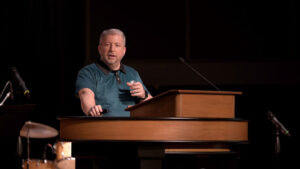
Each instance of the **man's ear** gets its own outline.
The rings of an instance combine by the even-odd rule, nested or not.
[[[101,46],[99,43],[98,48],[98,52],[100,52]]]
[[[126,51],[126,49],[128,48],[124,47],[124,51],[123,55],[125,55]]]

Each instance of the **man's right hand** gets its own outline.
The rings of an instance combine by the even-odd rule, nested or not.
[[[103,109],[102,109],[101,105],[97,105],[93,106],[93,107],[89,109],[88,114],[90,116],[97,117],[102,116]]]

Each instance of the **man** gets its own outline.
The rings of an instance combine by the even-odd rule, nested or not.
[[[121,61],[126,52],[126,39],[124,33],[118,29],[109,29],[103,31],[100,37],[98,48],[98,50],[100,57],[97,62],[86,66],[79,71],[76,82],[76,93],[79,96],[83,112],[88,116],[130,116],[129,112],[124,110],[129,106],[152,98],[142,81],[137,71],[132,68],[121,63]]]

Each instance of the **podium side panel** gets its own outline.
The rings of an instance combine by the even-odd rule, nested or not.
[[[235,96],[233,95],[220,95],[200,94],[202,95],[196,94],[182,94],[182,108],[181,117],[193,117],[214,118],[234,118],[235,116]]]

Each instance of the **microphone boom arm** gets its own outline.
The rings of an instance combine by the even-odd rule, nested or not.
[[[204,76],[198,71],[189,64],[181,57],[179,57],[179,60],[182,62],[193,71],[199,76],[215,88],[216,90],[221,91],[221,89],[219,88],[213,83]]]

